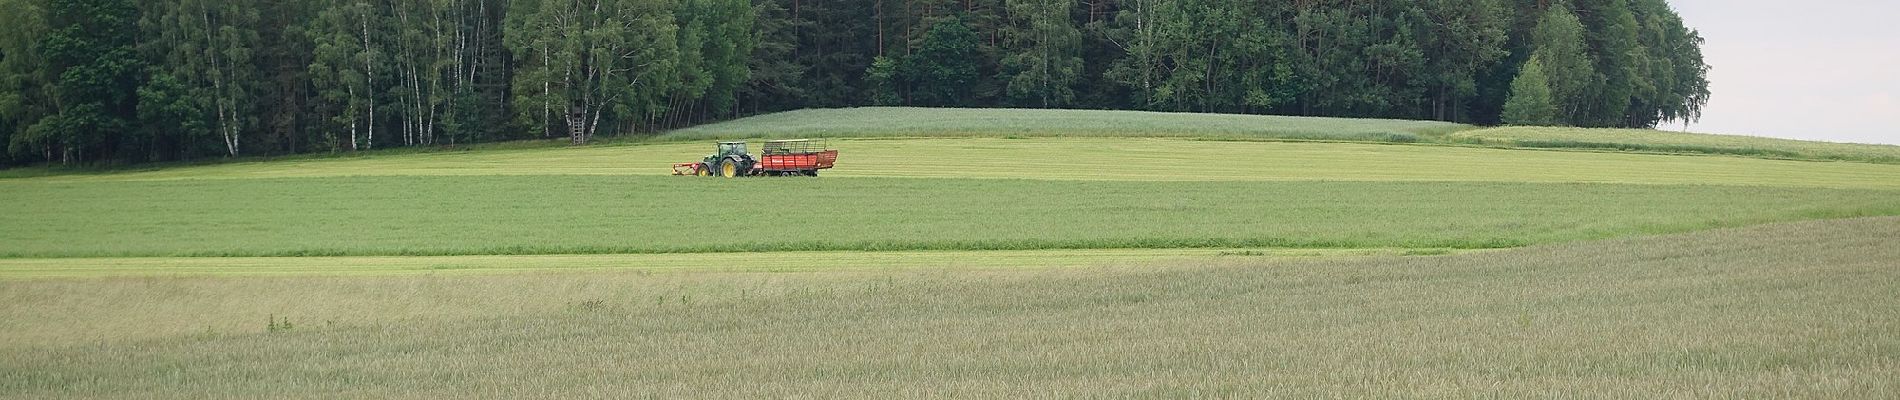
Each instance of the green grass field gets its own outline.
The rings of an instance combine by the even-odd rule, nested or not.
[[[1900,394],[1900,306],[1890,300],[1900,282],[1900,166],[1881,158],[1888,147],[1763,141],[1628,131],[1602,135],[1619,146],[1557,145],[1597,131],[1474,127],[1422,122],[1082,111],[871,109],[775,114],[669,133],[657,139],[578,147],[503,145],[472,151],[409,152],[82,171],[44,169],[1,173],[0,201],[19,212],[0,214],[0,374],[0,398],[878,397],[1278,397],[1891,398]],[[712,149],[709,138],[832,136],[842,161],[819,178],[726,179],[666,176],[670,163],[694,160]]]
[[[1411,182],[1124,182],[881,178],[732,180],[684,177],[553,176],[457,176],[155,181],[13,184],[0,200],[33,211],[1,215],[0,255],[10,257],[444,255],[880,250],[997,250],[1119,248],[1491,248],[1827,217],[1900,215],[1900,197],[1890,190],[1725,186]]]

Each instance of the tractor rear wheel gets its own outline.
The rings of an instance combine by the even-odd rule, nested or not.
[[[738,176],[738,163],[730,160],[720,163],[720,176],[727,178],[733,178]]]

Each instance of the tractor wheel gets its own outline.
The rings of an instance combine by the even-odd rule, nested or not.
[[[733,178],[738,176],[739,172],[738,163],[728,160],[720,163],[720,176],[727,178]]]
[[[712,165],[705,163],[701,163],[697,165],[695,176],[709,177],[713,176],[712,169]]]

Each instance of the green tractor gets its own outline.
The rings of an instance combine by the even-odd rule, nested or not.
[[[697,167],[697,175],[704,176],[711,176],[715,175],[729,178],[750,175],[758,161],[747,151],[746,142],[741,141],[733,142],[718,142],[716,153],[705,157]]]

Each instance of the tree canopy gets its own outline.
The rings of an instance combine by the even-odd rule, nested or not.
[[[1709,95],[1700,37],[1662,0],[1397,0],[1254,2],[1211,0],[507,0],[0,0],[0,166],[34,163],[112,163],[440,145],[544,137],[584,143],[599,135],[639,134],[751,114],[801,108],[877,105],[1120,109],[1444,120],[1456,122],[1638,127],[1698,118]]]

